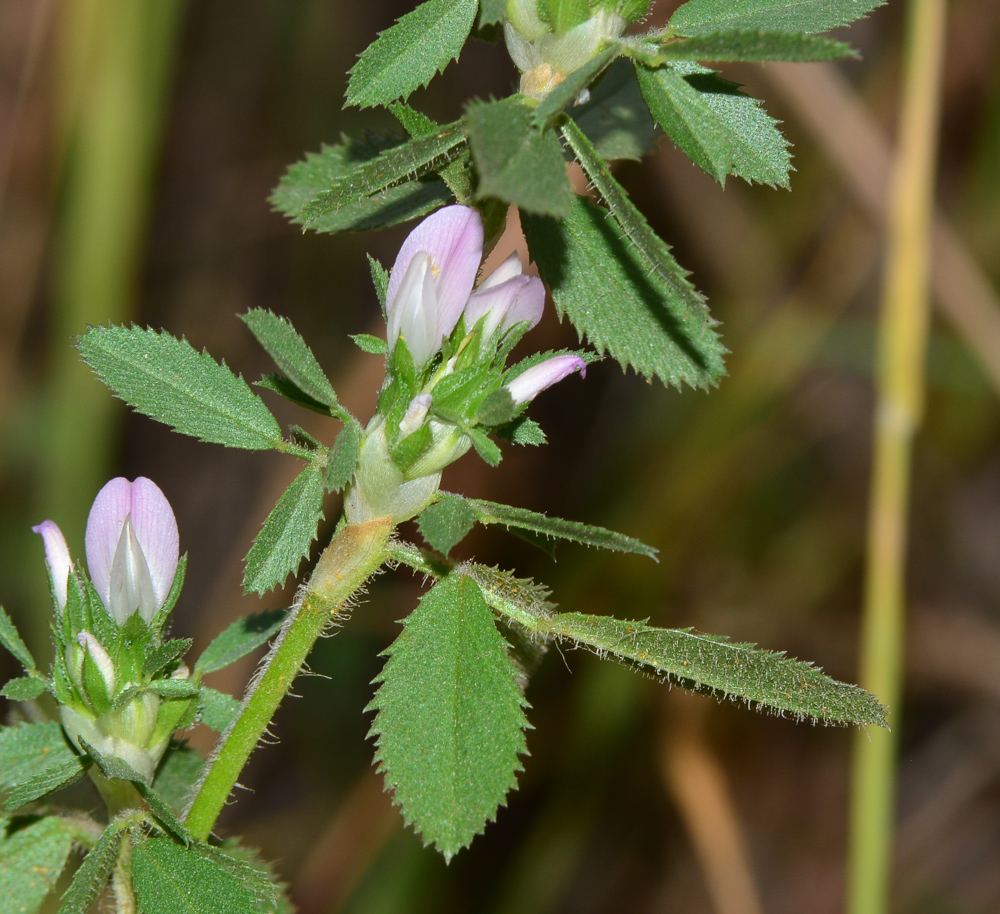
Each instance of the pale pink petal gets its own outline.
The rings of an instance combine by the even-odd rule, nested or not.
[[[507,312],[502,325],[502,330],[524,321],[529,322],[529,329],[535,327],[541,319],[544,310],[545,294],[545,288],[543,282],[537,277],[525,277],[526,281],[520,287],[518,293]]]
[[[487,277],[479,285],[477,291],[483,291],[522,274],[524,268],[516,250],[510,255]]]
[[[433,265],[429,254],[421,250],[412,258],[397,292],[393,310],[388,315],[387,337],[390,348],[394,348],[400,336],[404,339],[418,369],[428,362],[440,348],[442,336],[439,331],[437,293],[433,278]]]
[[[585,376],[586,365],[583,359],[575,355],[565,354],[552,357],[528,369],[506,385],[516,406],[531,401],[540,393],[576,371],[580,371]]]
[[[132,483],[131,502],[131,523],[140,546],[147,562],[158,607],[163,605],[173,583],[179,560],[179,534],[175,516],[166,497],[156,484],[144,477],[139,477]]]
[[[94,501],[88,519],[85,538],[85,548],[91,580],[105,606],[109,607],[111,570],[114,556],[120,538],[123,525],[131,510],[131,497],[132,483],[124,477],[118,477],[108,482],[100,491]]]
[[[518,275],[499,284],[485,289],[481,286],[470,298],[465,313],[466,326],[469,331],[483,315],[489,315],[484,328],[487,337],[496,329],[505,330],[517,323],[528,320],[530,329],[539,322],[544,308],[545,292],[543,283],[536,277]]]
[[[31,529],[42,536],[45,552],[45,560],[48,567],[57,604],[60,609],[65,607],[67,599],[67,588],[69,575],[72,567],[72,562],[66,541],[59,527],[52,520],[46,520]]]
[[[411,261],[418,252],[424,251],[430,254],[438,304],[438,331],[441,338],[451,333],[457,323],[472,290],[482,257],[483,237],[483,223],[478,211],[469,207],[455,205],[442,208],[421,222],[404,241],[391,271],[386,298],[386,315],[391,315],[396,303],[396,296]]]

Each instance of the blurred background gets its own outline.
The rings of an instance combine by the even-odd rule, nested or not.
[[[382,364],[352,347],[346,333],[382,332],[364,252],[390,265],[408,226],[364,236],[305,236],[269,210],[266,198],[288,164],[344,133],[391,128],[388,114],[341,110],[346,71],[364,46],[414,4],[404,0],[359,4],[335,0],[0,0],[0,597],[38,656],[46,656],[49,607],[41,541],[29,528],[47,517],[58,521],[78,557],[89,502],[109,476],[151,476],[172,500],[191,565],[172,631],[203,646],[234,617],[289,602],[292,588],[261,600],[241,596],[242,556],[297,463],[193,442],[123,408],[79,363],[69,338],[89,324],[132,321],[184,335],[254,381],[270,367],[236,314],[260,306],[288,316],[313,346],[345,404],[364,419],[372,412]],[[665,391],[606,361],[543,395],[531,410],[551,438],[547,448],[509,450],[497,471],[468,456],[445,475],[447,488],[620,529],[660,548],[660,564],[561,546],[555,561],[500,533],[477,531],[457,551],[547,582],[562,607],[726,634],[817,662],[836,678],[855,681],[871,447],[873,361],[888,161],[898,108],[904,3],[894,1],[845,33],[864,58],[843,64],[724,68],[781,120],[795,150],[792,193],[730,181],[723,191],[664,140],[644,163],[623,163],[616,173],[708,297],[730,350],[729,375],[712,393]],[[380,577],[344,632],[319,644],[311,668],[272,726],[277,742],[256,753],[219,828],[263,848],[304,912],[665,912],[830,914],[843,909],[851,732],[801,725],[676,691],[580,652],[549,651],[528,688],[533,726],[520,787],[484,835],[447,865],[404,827],[372,767],[366,707],[384,650],[419,596],[421,582],[404,571]],[[901,741],[893,910],[934,914],[1000,911],[1000,334],[1000,3],[952,0],[947,31],[927,417],[914,453],[905,703],[892,717]],[[455,119],[469,97],[509,94],[516,76],[503,48],[471,40],[461,59],[412,101],[435,118]],[[533,349],[575,344],[575,333],[551,312],[527,341]],[[335,427],[269,399],[278,414],[330,442]],[[254,666],[249,662],[214,676],[210,684],[239,694]],[[650,19],[661,25],[677,3],[659,0]],[[213,734],[196,728],[191,741],[207,751]],[[0,679],[15,675],[12,658],[1,656]],[[326,538],[340,509],[330,502]]]

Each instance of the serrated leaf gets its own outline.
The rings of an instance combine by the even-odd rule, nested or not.
[[[362,433],[361,424],[352,420],[342,428],[329,452],[324,477],[324,486],[328,492],[338,492],[344,489],[353,479],[359,456]]]
[[[886,709],[871,695],[859,687],[833,680],[813,665],[747,644],[732,643],[725,639],[684,630],[659,629],[644,623],[568,612],[540,620],[536,629],[630,664],[652,670],[689,689],[706,692],[722,698],[748,703],[779,713],[830,724],[885,725]]]
[[[686,153],[693,162],[722,184],[732,168],[735,153],[730,132],[703,96],[686,81],[680,73],[669,67],[651,69],[637,62],[635,67],[639,85],[651,113],[676,146]]]
[[[35,914],[57,881],[68,859],[73,843],[72,837],[62,821],[54,817],[47,817],[16,830],[8,822],[0,835],[0,899],[7,898],[12,914]]]
[[[123,837],[129,826],[126,821],[115,821],[108,825],[93,848],[88,852],[62,899],[58,914],[87,914],[102,892],[110,877],[115,864]]]
[[[533,532],[550,538],[563,539],[607,550],[641,555],[655,559],[658,551],[634,538],[603,528],[578,522],[565,520],[525,509],[477,499],[465,499],[455,495],[447,494],[444,499],[460,499],[468,504],[476,514],[477,521],[485,525],[496,524]]]
[[[177,660],[183,657],[190,649],[193,643],[191,639],[174,639],[166,642],[153,650],[147,655],[143,668],[143,675],[152,676],[158,673]]]
[[[185,340],[149,329],[113,325],[90,329],[77,338],[77,347],[83,359],[114,394],[138,411],[171,426],[177,431],[206,441],[231,447],[255,450],[272,449],[281,444],[281,430],[275,418],[242,378],[204,352],[198,352]]]
[[[544,431],[538,423],[526,416],[522,416],[512,422],[495,430],[495,434],[507,441],[520,445],[540,446],[548,442]]]
[[[492,567],[476,564],[465,564],[460,567],[462,573],[472,578],[479,586],[488,604],[504,615],[522,622],[533,617],[547,617],[552,615],[556,605],[550,601],[551,590],[529,578],[518,578],[511,572]]]
[[[267,642],[279,631],[287,615],[284,609],[271,609],[242,618],[232,623],[207,646],[196,662],[194,668],[197,673],[203,675],[223,669],[240,659]]]
[[[445,555],[466,536],[473,527],[477,519],[477,512],[461,498],[445,498],[423,510],[417,519],[418,528],[422,536],[432,548]]]
[[[386,305],[387,291],[389,280],[389,273],[382,265],[379,260],[368,254],[367,256],[372,280],[381,309],[384,318],[386,315]],[[388,351],[387,345],[385,350]]]
[[[427,0],[413,11],[403,16],[390,28],[380,33],[378,38],[362,53],[350,72],[345,104],[361,107],[386,106],[394,100],[407,97],[418,88],[425,86],[453,60],[458,57],[472,28],[478,8],[478,0]]]
[[[572,324],[601,352],[607,351],[622,364],[631,366],[642,375],[659,377],[665,384],[709,388],[724,374],[723,348],[699,293],[679,277],[672,288],[661,284],[606,210],[576,197],[568,216],[559,223],[533,216],[521,217],[531,256],[552,294],[558,313],[568,316]]]
[[[498,445],[492,441],[488,434],[480,429],[474,428],[469,428],[467,432],[478,455],[482,459],[491,467],[497,466],[500,462],[502,458],[502,453]]]
[[[246,566],[243,582],[244,592],[262,594],[283,583],[288,575],[295,573],[302,558],[307,555],[317,532],[317,526],[323,514],[324,470],[316,463],[310,463],[290,484],[266,519],[245,559]]]
[[[202,845],[184,848],[165,838],[152,838],[136,847],[133,856],[133,883],[139,908],[142,914],[249,914],[265,910],[265,901],[256,894],[255,888],[245,884],[233,870],[233,866],[245,866],[230,858],[233,865],[226,866],[220,863],[221,853]],[[273,909],[274,898],[269,901]]]
[[[804,34],[750,29],[736,29],[729,31],[712,32],[694,37],[671,41],[658,47],[657,57],[661,61],[740,61],[744,62],[797,61],[802,62],[830,60],[858,55],[848,44],[828,38]]]
[[[478,27],[482,28],[486,26],[502,23],[506,14],[506,0],[480,0],[479,5],[479,14],[477,22]]]
[[[413,138],[359,165],[329,185],[327,189],[314,195],[299,211],[295,220],[306,227],[318,230],[345,230],[324,227],[342,211],[352,212],[368,206],[383,207],[388,194],[398,185],[410,183],[447,163],[466,142],[460,121],[441,128],[430,136]],[[443,199],[430,208],[436,208],[452,198],[449,190]],[[413,218],[416,213],[402,218]]]
[[[562,216],[570,206],[572,194],[560,145],[553,131],[542,131],[534,126],[532,111],[515,98],[491,102],[475,101],[468,106],[466,116],[469,144],[479,179],[475,195],[477,199],[494,198],[517,205],[523,212]]]
[[[12,811],[27,803],[72,783],[82,777],[87,765],[70,747],[59,724],[52,722],[23,724],[0,729],[0,787],[8,792],[5,808]]]
[[[469,578],[457,575],[446,577],[430,590],[404,624],[404,631],[386,652],[390,656],[377,680],[381,684],[369,708],[378,712],[371,731],[377,738],[376,760],[406,819],[428,844],[434,844],[447,860],[471,841],[495,815],[509,790],[515,787],[520,755],[527,753],[523,730],[528,726],[523,709],[526,705],[517,684],[518,671],[511,662],[478,586]]]
[[[287,318],[280,317],[265,309],[252,309],[240,317],[261,345],[265,349],[285,375],[301,390],[315,400],[334,410],[339,406],[335,391],[324,373],[311,349]]]
[[[461,155],[438,170],[439,176],[453,193],[457,202],[464,205],[470,205],[472,197],[472,185],[469,164],[469,157],[467,153]],[[396,102],[389,106],[389,110],[397,119],[410,136],[415,137],[427,136],[440,129],[440,125],[425,114],[401,102]]]
[[[33,656],[21,638],[13,621],[0,605],[0,642],[19,662],[27,672],[35,671],[36,665]]]
[[[735,29],[754,29],[815,34],[845,25],[862,17],[881,5],[885,0],[742,0],[738,3],[728,0],[689,0],[675,11],[669,22],[669,27],[675,34],[690,36]]]
[[[322,402],[316,400],[308,395],[284,375],[277,373],[271,373],[262,376],[258,381],[254,382],[254,386],[263,389],[268,390],[300,406],[325,416],[331,416],[331,409]]]
[[[572,110],[571,117],[588,137],[599,154],[607,161],[626,159],[638,161],[651,151],[658,131],[640,90],[632,63],[628,59],[620,58],[614,62],[600,81],[592,88],[590,101]]]
[[[509,390],[505,387],[501,387],[489,395],[483,402],[476,416],[477,423],[488,426],[494,426],[505,425],[513,420],[517,410]]]
[[[350,335],[350,339],[366,354],[380,355],[384,356],[388,354],[388,347],[387,342],[379,337],[368,334],[363,333]]]
[[[159,679],[150,683],[145,689],[162,698],[170,700],[177,700],[193,698],[198,694],[198,687],[195,683],[188,680],[176,679]]]
[[[242,706],[238,700],[226,694],[210,688],[202,686],[200,690],[199,701],[199,713],[201,722],[220,733],[225,732],[241,710]]]
[[[567,75],[565,79],[551,90],[532,112],[533,124],[541,130],[550,125],[557,116],[574,103],[582,91],[586,88],[604,72],[621,52],[618,47],[609,47],[594,56],[583,66]]]
[[[364,141],[347,138],[341,144],[323,147],[320,152],[307,154],[306,159],[291,166],[270,197],[271,205],[297,224],[303,224],[302,213],[304,207],[364,164],[377,158],[382,152],[405,144],[405,139],[397,135],[371,136]],[[310,223],[310,229],[319,232],[356,232],[385,227],[420,217],[451,201],[451,194],[446,185],[434,175],[419,180],[403,183],[371,196],[364,195],[331,211]]]
[[[20,702],[31,701],[41,696],[46,690],[46,682],[42,678],[34,676],[25,676],[8,681],[0,692],[7,699]]]

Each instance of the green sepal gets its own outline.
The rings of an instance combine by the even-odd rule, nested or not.
[[[149,683],[145,690],[153,693],[166,700],[181,700],[193,698],[198,695],[199,688],[197,684],[189,680],[183,679],[160,679]]]
[[[194,670],[200,675],[205,675],[225,668],[266,643],[279,631],[288,613],[282,609],[272,609],[242,618],[232,623],[208,645],[195,663]]]
[[[177,639],[168,641],[156,648],[147,655],[143,668],[143,676],[150,677],[159,674],[169,666],[182,658],[190,649],[193,643],[191,639]]]
[[[516,416],[518,410],[509,391],[506,387],[501,387],[492,393],[485,399],[480,407],[476,417],[476,423],[488,426],[502,426],[511,423]]]
[[[363,432],[359,423],[352,419],[342,428],[329,451],[324,476],[324,487],[327,492],[338,492],[343,490],[353,479],[360,453],[360,446]]]
[[[175,607],[182,591],[185,579],[188,560],[187,553],[180,556],[174,578],[164,603],[150,624],[152,630],[158,633],[162,632],[171,613]]]

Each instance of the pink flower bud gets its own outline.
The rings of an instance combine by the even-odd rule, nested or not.
[[[564,354],[552,357],[528,369],[505,385],[516,405],[531,401],[541,392],[578,370],[585,377],[586,364],[578,355]]]
[[[46,520],[31,529],[42,536],[45,550],[45,559],[50,575],[58,609],[63,610],[66,604],[68,580],[72,567],[72,560],[64,537],[59,527],[52,520]]]

